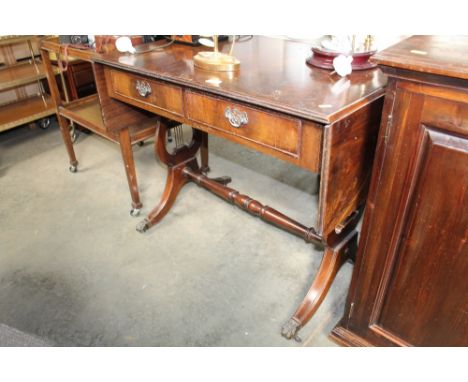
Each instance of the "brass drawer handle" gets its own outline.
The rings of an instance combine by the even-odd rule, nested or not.
[[[243,124],[244,125],[248,123],[248,116],[246,112],[242,112],[235,108],[231,109],[230,107],[226,107],[224,115],[228,120],[231,125],[236,128],[240,128]]]
[[[152,93],[152,91],[151,87],[149,83],[145,81],[136,80],[136,89],[141,97],[146,97]]]

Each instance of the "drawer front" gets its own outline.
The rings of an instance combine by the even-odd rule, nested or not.
[[[170,85],[156,80],[150,80],[146,78],[112,69],[109,69],[107,74],[108,82],[108,88],[110,95],[121,99],[134,105],[156,113],[161,110],[169,112],[183,117],[183,93],[181,88],[174,85]]]
[[[214,129],[252,141],[256,143],[298,158],[300,150],[301,120],[287,117],[273,113],[269,113],[240,104],[209,96],[202,95],[197,93],[186,91],[186,116],[191,121],[206,125]]]

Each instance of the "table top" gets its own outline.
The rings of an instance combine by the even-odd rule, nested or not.
[[[197,47],[176,43],[160,50],[134,54],[124,54],[116,52],[105,55],[94,55],[93,61],[147,76],[242,101],[323,123],[331,123],[355,110],[383,94],[386,77],[379,69],[356,71],[343,79],[330,71],[309,66],[305,62],[311,53],[309,44],[277,38],[256,36],[235,43],[234,56],[241,61],[240,70],[232,73],[209,71],[194,67],[193,56],[200,51],[211,49],[204,47]],[[231,43],[221,43],[220,51],[228,52]],[[152,45],[139,45],[138,50],[148,49]]]
[[[468,36],[412,36],[381,52],[375,55],[371,60],[381,65],[427,73],[435,74],[464,79],[468,79]]]

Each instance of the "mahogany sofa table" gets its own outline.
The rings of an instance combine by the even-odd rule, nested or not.
[[[167,214],[184,184],[192,181],[256,216],[324,248],[324,255],[318,272],[309,291],[298,309],[282,328],[282,334],[287,338],[297,338],[297,331],[305,325],[320,305],[341,265],[354,254],[356,241],[355,227],[366,195],[376,138],[379,125],[386,79],[379,69],[356,72],[342,79],[325,70],[307,66],[305,61],[311,49],[307,44],[272,38],[254,37],[249,40],[237,43],[234,54],[241,62],[240,70],[232,73],[207,71],[193,67],[193,56],[203,48],[174,44],[164,49],[131,55],[116,52],[94,58],[95,70],[103,71],[106,79],[107,91],[110,97],[141,108],[162,117],[156,132],[156,153],[168,169],[167,182],[161,201],[136,228],[142,233],[157,223]],[[210,179],[200,169],[196,156],[200,147],[207,147],[206,134],[213,134],[283,160],[320,175],[318,218],[313,227],[307,227],[277,211],[227,186],[229,178]],[[171,152],[166,147],[166,134],[172,127],[168,120],[183,123],[193,128],[192,142]],[[227,52],[229,43],[221,48]]]

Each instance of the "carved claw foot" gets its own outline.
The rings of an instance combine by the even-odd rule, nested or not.
[[[301,327],[301,323],[296,320],[297,319],[291,318],[282,326],[281,332],[282,336],[288,339],[293,339],[298,342],[302,342],[301,338],[297,335],[297,333]]]
[[[143,220],[137,224],[136,229],[138,232],[143,233],[147,231],[150,227],[150,223],[148,219],[145,219]]]

